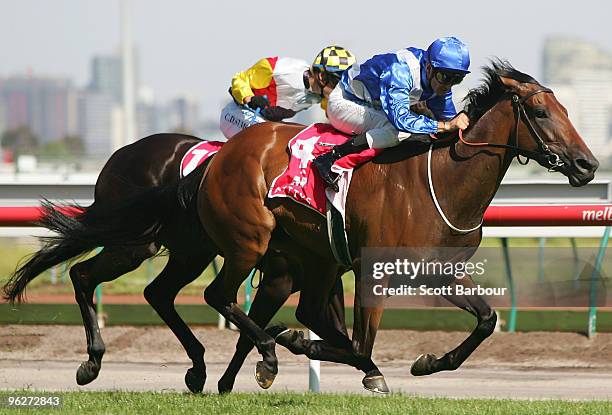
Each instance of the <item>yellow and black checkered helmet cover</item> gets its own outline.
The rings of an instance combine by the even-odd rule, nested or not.
[[[347,69],[357,61],[354,56],[350,51],[339,46],[328,46],[321,51],[316,57],[312,65],[313,68],[329,72],[341,72]]]

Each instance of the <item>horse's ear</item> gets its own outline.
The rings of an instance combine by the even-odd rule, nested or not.
[[[510,91],[518,92],[519,88],[520,82],[514,79],[508,77],[500,76],[499,75],[500,82]]]

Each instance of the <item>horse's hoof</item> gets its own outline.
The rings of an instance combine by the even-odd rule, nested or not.
[[[267,368],[266,367],[264,361],[260,361],[256,363],[255,378],[260,387],[264,389],[268,389],[273,383],[277,375]]]
[[[224,394],[232,392],[234,384],[234,380],[229,381],[224,379],[224,377],[222,377],[218,382],[218,390],[219,394]]]
[[[376,375],[374,376],[365,376],[362,381],[362,383],[365,389],[371,392],[382,394],[387,394],[390,392],[383,375]]]
[[[100,369],[94,362],[90,361],[86,361],[81,363],[77,370],[76,376],[76,380],[77,384],[82,386],[88,384],[97,378]]]
[[[426,355],[420,354],[422,355],[418,356],[414,363],[412,364],[410,372],[413,376],[423,376],[428,375],[434,373],[433,366],[437,359],[434,354],[424,354]]]
[[[202,392],[206,380],[206,376],[205,369],[202,373],[193,368],[187,370],[185,377],[185,383],[189,390],[193,393],[198,393]]]

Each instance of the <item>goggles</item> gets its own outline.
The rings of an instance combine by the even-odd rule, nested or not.
[[[451,85],[455,85],[461,83],[464,78],[466,74],[454,72],[450,72],[439,70],[434,70],[434,76],[437,81],[442,84]]]

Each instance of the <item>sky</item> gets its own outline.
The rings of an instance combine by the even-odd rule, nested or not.
[[[586,0],[575,2],[516,0],[504,2],[439,0],[426,2],[402,1],[278,1],[132,0],[133,39],[138,49],[142,84],[152,87],[158,100],[166,100],[178,94],[189,94],[199,99],[206,114],[217,114],[227,97],[227,89],[233,74],[268,56],[298,57],[310,62],[325,45],[337,44],[350,49],[362,61],[375,54],[412,46],[424,48],[436,37],[451,35],[458,37],[468,45],[471,53],[473,73],[466,80],[467,87],[475,85],[480,77],[480,67],[492,56],[507,58],[519,70],[541,78],[540,52],[545,38],[552,35],[573,36],[593,42],[608,50],[612,50],[612,25],[609,20],[612,10],[611,2]],[[95,54],[110,54],[119,48],[119,0],[1,0],[0,27],[0,77],[27,73],[74,78],[77,85],[82,86],[88,81],[90,60]]]

